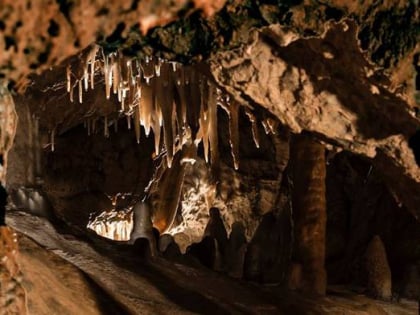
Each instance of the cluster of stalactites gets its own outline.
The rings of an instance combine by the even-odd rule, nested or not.
[[[155,57],[147,57],[143,60],[124,56],[118,52],[107,54],[98,46],[94,46],[86,55],[86,60],[81,64],[82,69],[73,69],[67,66],[67,90],[73,103],[73,89],[78,88],[79,102],[83,103],[83,90],[94,89],[95,73],[102,73],[104,81],[106,98],[110,98],[112,93],[117,95],[121,113],[126,114],[129,128],[133,125],[137,141],[140,142],[142,126],[146,137],[152,130],[154,135],[156,155],[160,154],[162,137],[166,154],[167,165],[171,167],[174,154],[187,143],[197,146],[201,141],[203,145],[205,161],[218,164],[217,106],[221,106],[228,114],[230,122],[230,141],[235,169],[239,169],[239,136],[238,123],[239,103],[233,101],[193,66],[184,66],[179,63]],[[259,148],[257,121],[251,110],[247,107],[245,112],[251,123],[255,143]],[[95,120],[88,120],[86,124],[89,135],[95,127]],[[108,126],[111,122],[104,116],[104,135],[109,136]]]

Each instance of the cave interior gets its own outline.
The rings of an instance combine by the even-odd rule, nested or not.
[[[5,224],[0,224],[0,285],[0,314],[187,314],[420,314],[420,45],[420,15],[417,1],[231,1],[121,1],[120,5],[98,2],[56,1],[28,6],[32,1],[7,1],[0,6],[0,178],[8,194]],[[29,36],[28,28],[36,28]]]

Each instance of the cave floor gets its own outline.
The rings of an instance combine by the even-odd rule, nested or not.
[[[59,309],[61,314],[189,314],[193,313],[206,314],[390,314],[401,315],[418,314],[417,302],[403,300],[398,303],[392,303],[374,300],[342,288],[329,288],[327,298],[317,298],[304,296],[288,292],[275,286],[260,286],[232,279],[204,268],[179,262],[171,262],[159,257],[149,261],[139,259],[131,246],[116,243],[88,234],[71,233],[66,229],[56,229],[45,219],[16,211],[8,211],[7,224],[19,233],[21,267],[24,273],[24,282],[28,295],[28,303],[30,314],[46,314]]]

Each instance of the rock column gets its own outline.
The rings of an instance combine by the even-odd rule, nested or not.
[[[325,179],[326,175],[325,154],[325,149],[321,144],[315,141],[308,135],[303,134],[294,136],[291,147],[291,172],[293,184],[292,200],[293,210],[294,232],[294,246],[289,284],[292,289],[297,289],[305,292],[325,295],[327,281],[326,271],[324,266],[325,260],[326,216],[326,188]]]

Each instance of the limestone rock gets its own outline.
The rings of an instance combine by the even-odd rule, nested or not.
[[[27,314],[26,297],[26,293],[22,283],[23,278],[19,267],[17,237],[15,233],[11,228],[4,226],[0,226],[0,315],[15,314],[23,315]]]
[[[381,239],[378,235],[375,235],[370,242],[366,251],[366,268],[368,280],[367,285],[367,289],[369,294],[376,298],[388,300],[391,298],[392,292],[392,284],[391,271],[388,263],[387,256],[385,248]]]

